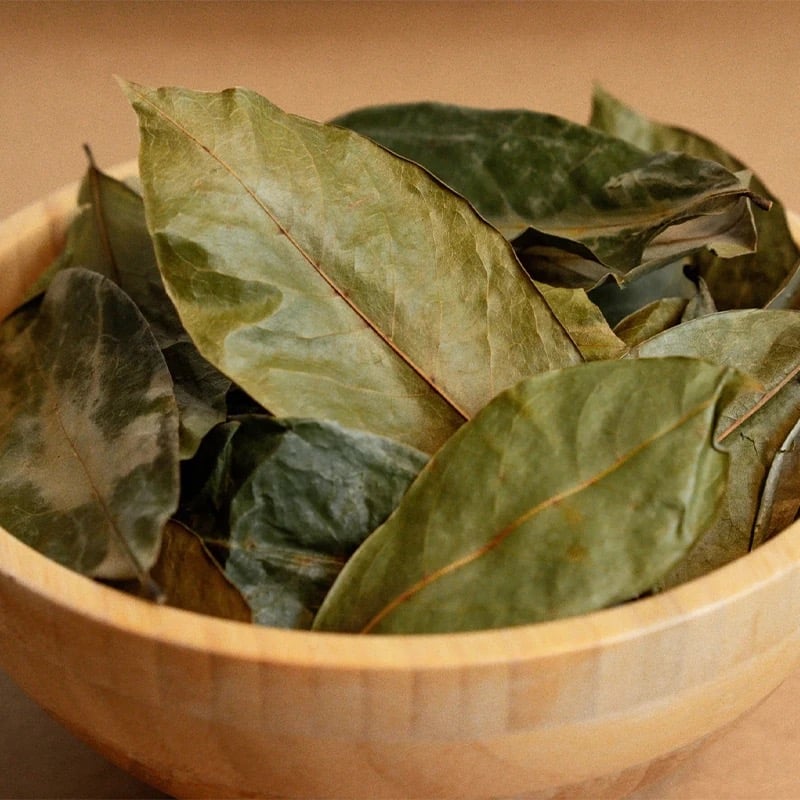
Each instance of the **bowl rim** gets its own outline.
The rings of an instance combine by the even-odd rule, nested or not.
[[[470,632],[423,634],[360,634],[278,629],[222,619],[157,604],[135,597],[77,573],[42,555],[0,526],[0,592],[7,581],[68,613],[90,619],[93,623],[167,645],[241,660],[335,670],[462,669],[545,660],[563,654],[601,649],[613,643],[644,637],[681,624],[689,618],[701,618],[800,574],[800,519],[751,552],[711,572],[658,594],[586,614],[545,622]],[[76,180],[0,221],[0,263],[5,263],[3,247],[16,232],[37,221],[40,232],[53,229],[52,218],[64,218],[74,206],[79,184]],[[135,175],[138,163],[134,158],[107,171],[119,178]],[[790,225],[796,237],[800,231],[800,217],[790,214]]]

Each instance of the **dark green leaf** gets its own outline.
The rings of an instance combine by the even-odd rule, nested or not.
[[[553,285],[588,289],[611,277],[622,284],[701,248],[711,247],[728,256],[751,251],[755,244],[747,187],[732,173],[713,162],[668,152],[654,155],[601,132],[552,115],[520,110],[486,110],[431,103],[368,107],[337,118],[335,123],[362,133],[399,154],[420,163],[470,201],[485,218],[512,240],[534,278]]]
[[[716,436],[720,446],[731,454],[729,486],[720,516],[692,553],[663,583],[667,587],[705,573],[748,552],[751,544],[756,515],[769,466],[800,416],[800,314],[789,311],[769,311],[756,309],[719,313],[682,324],[650,339],[631,351],[630,356],[643,358],[683,355],[734,368],[753,376],[760,384],[759,388],[739,395],[734,403],[724,410]]]
[[[163,525],[176,506],[178,495],[178,420],[171,379],[155,339],[134,304],[110,281],[88,270],[70,269],[55,275],[35,320],[0,348],[0,521],[14,535],[57,561],[83,573],[106,578],[142,578],[157,557]]]
[[[783,207],[756,176],[752,176],[751,187],[760,195],[773,201],[772,208],[768,211],[755,207],[753,211],[758,237],[758,252],[724,260],[705,253],[698,258],[715,303],[722,309],[764,306],[793,271],[800,257],[800,250],[791,235]],[[689,130],[661,124],[646,118],[602,89],[596,88],[593,98],[591,124],[601,130],[623,139],[647,151],[677,150],[696,157],[716,161],[735,173],[746,169],[744,164],[717,144]]]
[[[474,213],[470,206],[417,167],[352,132],[287,115],[253,92],[235,89],[212,95],[171,88],[153,90],[125,84],[142,126],[140,168],[147,214],[165,284],[200,352],[275,415],[332,418],[347,426],[374,431],[432,452],[497,392],[529,374],[580,361],[579,354],[502,237]]]
[[[711,438],[720,411],[742,380],[730,370],[687,359],[598,361],[533,377],[500,395],[433,456],[387,522],[365,541],[343,570],[314,622],[318,630],[404,633],[467,630],[521,624],[581,613],[639,596],[680,560],[716,514],[725,481],[727,456],[714,447]]]
[[[347,559],[366,536],[386,519],[427,459],[422,453],[397,442],[361,431],[346,430],[334,423],[305,420],[279,420],[251,416],[215,428],[199,450],[195,459],[184,466],[185,474],[196,468],[194,482],[189,484],[182,514],[213,547],[227,553],[225,567],[228,577],[240,588],[254,612],[255,621],[265,625],[308,628],[320,603]]]

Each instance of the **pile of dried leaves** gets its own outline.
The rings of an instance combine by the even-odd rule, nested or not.
[[[723,149],[694,133],[653,123],[597,89],[589,127],[533,111],[489,111],[427,103],[364,108],[324,125],[284,113],[250,90],[201,93],[175,88],[152,90],[124,82],[141,128],[140,178],[121,183],[89,163],[64,251],[0,331],[0,523],[24,541],[73,570],[189,609],[276,626],[367,632],[457,631],[521,624],[582,613],[667,588],[738,558],[791,523],[800,505],[800,476],[794,444],[800,421],[800,256],[779,203],[747,169]]]

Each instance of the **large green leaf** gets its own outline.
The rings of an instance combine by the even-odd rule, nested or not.
[[[0,521],[13,534],[58,562],[89,575],[110,578],[137,578],[146,583],[145,574],[156,558],[165,521],[176,507],[178,496],[178,418],[171,380],[159,348],[145,321],[129,298],[109,280],[88,270],[70,269],[55,275],[35,320],[0,348]]]
[[[755,242],[747,188],[740,178],[712,161],[694,159],[679,153],[650,154],[617,138],[552,115],[522,110],[485,110],[433,103],[417,103],[364,108],[339,117],[333,122],[362,133],[396,152],[421,164],[469,200],[482,215],[514,242],[531,274],[538,280],[563,286],[588,289],[612,277],[621,284],[706,246],[728,256],[751,251]]]
[[[729,484],[721,514],[692,553],[663,583],[668,586],[693,578],[747,553],[753,540],[754,528],[768,469],[800,416],[800,314],[792,311],[771,311],[753,309],[723,312],[682,324],[650,339],[631,351],[630,357],[688,356],[731,367],[753,376],[760,384],[759,388],[742,394],[724,411],[716,434],[719,445],[730,453],[731,463]]]
[[[309,420],[278,420],[265,417],[245,417],[217,427],[199,449],[196,459],[184,465],[187,482],[181,515],[217,552],[221,551],[227,576],[238,586],[253,610],[255,622],[265,625],[306,628],[347,559],[370,533],[387,518],[427,459],[421,452],[391,440],[365,432],[345,429],[334,423]]]
[[[60,270],[76,267],[91,269],[111,279],[128,294],[145,317],[162,349],[173,379],[180,413],[181,455],[185,458],[193,454],[204,434],[225,417],[225,396],[231,384],[230,380],[213,368],[199,353],[184,329],[175,309],[164,289],[146,222],[141,195],[124,182],[107,175],[97,168],[90,156],[90,165],[80,187],[78,196],[79,210],[69,227],[64,250],[36,284],[33,291],[44,290],[53,276]]]
[[[679,359],[598,361],[533,377],[500,395],[433,456],[387,522],[366,540],[343,570],[315,620],[315,629],[369,632],[416,632],[467,630],[519,624],[577,614],[639,596],[680,559],[715,516],[725,482],[727,456],[715,448],[711,438],[720,410],[743,379],[732,371],[696,360]]]
[[[140,170],[148,222],[167,289],[201,353],[276,415],[320,417],[397,438],[431,452],[498,392],[530,374],[580,361],[579,354],[501,235],[479,218],[467,203],[434,180],[427,172],[352,132],[286,114],[255,93],[239,89],[207,94],[172,88],[153,90],[125,83],[141,126]]]
[[[800,249],[791,236],[784,208],[756,176],[752,176],[751,187],[760,195],[773,201],[770,211],[756,207],[753,211],[758,237],[757,253],[722,260],[705,253],[699,257],[707,281],[718,307],[725,308],[763,307],[793,271],[800,257]],[[714,142],[692,131],[658,123],[643,116],[598,86],[593,95],[591,125],[651,152],[675,150],[700,158],[713,160],[735,172],[747,169],[741,161]]]

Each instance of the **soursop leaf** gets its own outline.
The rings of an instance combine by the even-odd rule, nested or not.
[[[344,426],[369,430],[432,452],[498,392],[530,374],[580,362],[579,353],[501,235],[479,217],[468,204],[416,165],[395,156],[357,133],[288,115],[254,92],[238,89],[206,94],[177,88],[149,89],[126,82],[125,89],[139,117],[141,132],[140,171],[147,218],[165,285],[189,333],[205,357],[275,415],[334,419]]]
[[[180,517],[196,530],[224,566],[227,577],[240,589],[259,624],[281,627],[309,628],[317,609],[344,564],[369,533],[385,521],[427,459],[423,453],[392,440],[362,431],[345,429],[333,422],[246,416],[216,427],[202,444],[195,459],[183,465],[186,479]]]
[[[111,281],[89,270],[67,269],[54,276],[35,319],[11,340],[0,339],[0,523],[17,537],[54,560],[84,574],[109,579],[135,578],[149,584],[146,574],[158,555],[164,525],[178,501],[178,415],[170,376],[149,326],[130,299]]]
[[[60,256],[41,278],[36,288],[43,290],[58,271],[75,267],[90,269],[111,279],[129,295],[146,319],[162,349],[173,379],[180,413],[181,454],[185,459],[194,453],[204,433],[225,418],[225,396],[232,382],[202,358],[185,330],[171,301],[165,292],[145,218],[142,196],[127,183],[107,175],[98,168],[87,149],[90,163],[78,193],[79,209],[68,230],[65,248]]]
[[[366,540],[342,570],[313,623],[316,630],[388,633],[413,633],[473,630],[536,622],[590,611],[639,596],[682,559],[717,514],[726,482],[728,456],[715,447],[712,436],[722,409],[746,379],[729,369],[690,359],[668,358],[593,362],[532,377],[498,396],[434,455],[404,496],[394,514]]]
[[[731,464],[729,483],[720,515],[686,560],[664,579],[662,586],[667,587],[696,577],[746,554],[751,549],[758,510],[770,466],[800,417],[800,316],[797,312],[751,309],[721,312],[678,325],[632,349],[627,357],[637,358],[686,356],[733,368],[752,376],[759,387],[742,393],[723,412],[715,436],[719,447],[730,453]]]
[[[624,284],[702,248],[710,248],[726,256],[752,251],[756,244],[746,179],[713,162],[676,153],[651,153],[602,132],[553,115],[523,110],[486,110],[434,103],[416,103],[363,108],[336,118],[333,122],[361,133],[397,153],[423,165],[464,197],[514,244],[524,264],[536,280],[563,287],[589,289],[608,281]]]
[[[719,309],[763,307],[785,282],[800,260],[800,249],[792,237],[785,209],[751,170],[751,187],[758,195],[771,201],[771,208],[753,207],[753,213],[758,241],[757,251],[732,258],[716,258],[710,253],[697,254],[696,259]],[[733,172],[748,170],[746,165],[718,144],[690,130],[663,124],[647,118],[600,87],[594,90],[590,125],[651,152],[670,150],[680,151],[695,157],[716,161]]]

